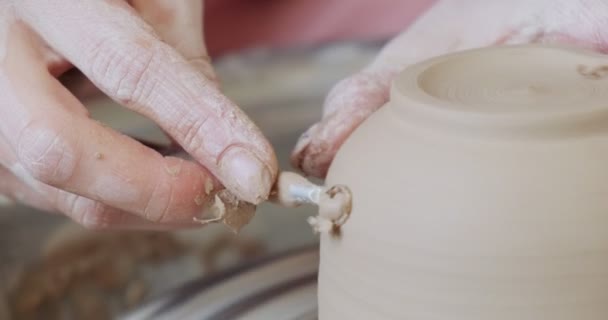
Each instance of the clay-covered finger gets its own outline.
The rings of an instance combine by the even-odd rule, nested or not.
[[[325,176],[335,154],[347,137],[372,113],[386,103],[388,99],[389,87],[393,73],[385,72],[361,72],[342,81],[333,88],[325,101],[323,117],[320,122],[314,125],[301,136],[292,153],[291,159],[292,165],[309,175],[322,178]]]
[[[190,221],[199,214],[211,191],[219,186],[210,173],[199,164],[172,157],[165,157],[133,140],[88,118],[84,112],[74,112],[85,108],[48,73],[38,51],[32,49],[26,37],[18,37],[27,31],[14,28],[2,67],[4,76],[0,80],[0,87],[4,93],[0,106],[0,131],[15,157],[15,162],[7,165],[13,173],[18,173],[21,180],[31,179],[97,201],[111,207],[138,215],[153,222],[168,223]]]
[[[277,164],[274,151],[260,131],[238,107],[220,92],[216,86],[172,47],[161,41],[148,24],[140,18],[132,8],[121,2],[89,0],[24,1],[21,14],[54,48],[80,69],[100,88],[115,99],[134,110],[151,118],[175,139],[191,155],[204,166],[238,197],[249,202],[258,203],[267,198],[277,173]],[[58,15],[48,15],[49,11],[58,11],[75,19],[63,19]]]

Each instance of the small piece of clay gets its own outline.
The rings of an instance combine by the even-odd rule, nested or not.
[[[334,227],[333,223],[332,221],[322,217],[316,216],[310,216],[312,217],[308,217],[307,221],[311,226],[312,227],[314,232],[317,233],[330,233]]]
[[[166,170],[168,174],[174,177],[178,176],[181,171],[181,165],[175,165],[177,166],[167,167],[166,166]]]
[[[226,190],[222,190],[217,194],[223,203],[225,208],[225,212],[223,218],[223,223],[229,227],[233,232],[238,233],[244,226],[248,224],[254,215],[256,210],[256,206],[250,203],[238,200],[232,193]]]
[[[583,76],[590,79],[594,79],[595,80],[604,78],[608,73],[608,65],[602,65],[597,67],[591,68],[584,65],[579,65],[577,68],[577,72]]]
[[[234,119],[235,121],[237,117],[236,115],[233,111],[230,111],[228,115],[230,119],[234,121]]]
[[[208,211],[210,218],[194,218],[195,221],[200,223],[204,225],[220,222],[223,218],[225,213],[225,208],[224,204],[221,200],[217,194],[216,194],[212,203],[211,202],[205,210]],[[200,199],[200,195],[196,197]],[[201,205],[203,200],[200,200]]]
[[[204,191],[206,195],[209,195],[213,189],[213,183],[210,178],[207,178],[204,183]]]
[[[194,199],[195,204],[199,206],[201,206],[203,204],[203,200],[201,196],[202,195],[197,195]]]
[[[337,185],[330,188],[321,194],[319,201],[319,216],[329,219],[339,225],[342,225],[348,218],[352,209],[352,195],[350,190],[345,186],[341,185]]]
[[[250,203],[240,200],[233,194],[227,190],[222,190],[215,194],[214,200],[209,204],[206,210],[211,217],[209,218],[194,218],[194,220],[204,225],[214,223],[222,222],[231,229],[234,233],[238,233],[242,228],[250,222],[256,211],[256,206]]]

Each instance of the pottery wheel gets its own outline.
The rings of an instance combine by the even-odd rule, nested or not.
[[[164,319],[231,320],[261,320],[274,319],[297,320],[310,320],[317,319],[317,271],[319,260],[318,248],[301,249],[261,260],[223,272],[214,276],[206,277],[179,288],[153,301],[134,312],[123,317],[124,320]]]

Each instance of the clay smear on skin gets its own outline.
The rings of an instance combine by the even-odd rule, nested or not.
[[[166,170],[168,174],[174,177],[177,177],[181,171],[181,165],[177,165],[175,166],[167,167]]]
[[[584,65],[578,65],[577,68],[577,72],[584,77],[589,79],[598,80],[603,78],[607,76],[608,74],[608,65],[603,65],[592,68]]]
[[[170,166],[166,166],[165,169],[166,172],[173,177],[177,177],[181,172],[183,163],[183,159],[180,159],[178,163],[175,164]]]
[[[203,199],[201,195],[197,195],[194,199],[194,201],[197,206],[201,206],[203,203]]]
[[[206,179],[204,183],[204,191],[206,195],[209,195],[213,189],[213,181],[212,183],[211,179]]]
[[[203,225],[214,223],[223,223],[230,228],[233,232],[238,233],[244,226],[248,224],[254,215],[256,210],[256,206],[250,203],[244,201],[240,201],[236,196],[227,190],[221,190],[215,194],[213,199],[209,205],[204,209],[208,217],[200,218],[194,218],[194,221],[201,223]]]

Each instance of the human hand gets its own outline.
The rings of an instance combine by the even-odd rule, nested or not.
[[[456,51],[491,45],[537,43],[572,45],[604,52],[608,52],[608,2],[599,0],[537,0],[495,1],[479,0],[451,1],[438,1],[410,27],[388,44],[374,61],[360,72],[338,83],[331,91],[325,100],[322,120],[313,126],[301,137],[292,154],[292,164],[311,176],[324,177],[337,151],[350,134],[370,115],[388,101],[391,80],[406,66],[434,56]]]
[[[277,173],[277,162],[271,146],[245,114],[219,91],[203,42],[202,29],[202,0],[136,0],[46,0],[0,1],[0,164],[0,193],[43,209],[61,211],[79,223],[92,228],[168,228],[189,226],[215,192],[225,187],[241,199],[256,204],[266,198]],[[76,67],[104,92],[124,106],[152,119],[190,154],[196,161],[165,157],[134,140],[90,119],[86,109],[56,78],[72,66]]]

